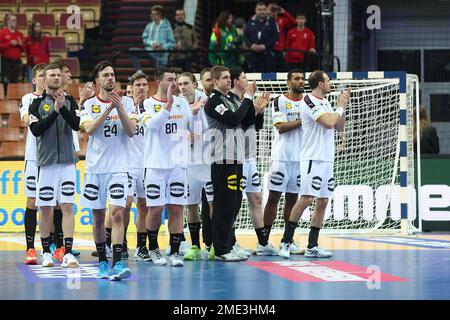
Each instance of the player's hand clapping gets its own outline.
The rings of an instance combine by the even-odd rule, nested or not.
[[[167,92],[167,102],[165,106],[163,107],[167,110],[170,111],[174,101],[173,92],[177,91],[176,90],[176,85],[175,83],[171,83],[173,84],[169,85]]]
[[[255,93],[257,88],[256,86],[256,82],[254,80],[253,82],[249,84],[245,90],[245,93],[249,94],[252,98],[253,97]]]
[[[93,84],[93,82],[87,82],[84,87],[79,87],[79,91],[80,101],[84,101],[94,96],[95,94],[95,88]]]
[[[118,93],[114,92],[110,92],[109,95],[110,101],[111,99],[112,107],[117,109],[122,107],[121,97]]]
[[[262,95],[257,97],[254,103],[255,109],[257,114],[259,114],[263,113],[269,102],[270,97],[270,93],[266,92],[265,91]]]
[[[193,114],[196,115],[197,115],[200,109],[204,106],[204,102],[200,99],[202,98],[198,98],[198,100],[192,105],[191,109]]]
[[[349,88],[343,91],[339,97],[337,102],[337,106],[345,109],[345,108],[348,104],[350,100],[351,90],[350,86]]]
[[[59,91],[56,91],[53,97],[55,100],[54,110],[58,113],[60,112],[60,108],[64,105],[65,100],[65,96],[63,91],[61,90],[57,90]]]

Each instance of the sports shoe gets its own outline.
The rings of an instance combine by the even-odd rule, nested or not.
[[[73,256],[80,256],[80,251],[73,249],[72,248],[72,252],[71,250]]]
[[[237,244],[232,248],[231,253],[234,255],[240,258],[242,261],[247,260],[248,260],[249,256],[247,255],[248,253],[247,251],[243,249],[238,245]]]
[[[91,254],[92,257],[98,257],[98,252],[96,251],[92,251]]]
[[[250,250],[247,250],[243,248],[236,242],[234,246],[233,247],[232,251],[234,250],[236,255],[245,255],[247,258],[251,256],[251,254],[252,254]]]
[[[37,263],[37,259],[36,252],[34,248],[31,248],[26,251],[26,258],[24,263],[27,265],[36,265]]]
[[[131,276],[131,272],[129,268],[126,268],[122,261],[118,261],[112,269],[110,270],[109,275],[109,279],[112,281],[119,281],[123,279],[129,278]]]
[[[102,279],[108,279],[109,277],[109,271],[110,273],[108,262],[106,261],[101,261],[99,264],[97,275],[97,278]]]
[[[167,264],[167,262],[166,260],[161,253],[161,252],[158,247],[157,249],[149,251],[149,254],[152,261],[155,265],[162,266]]]
[[[175,253],[169,256],[169,265],[173,267],[183,267],[184,265],[184,263],[180,256],[179,256]]]
[[[199,246],[193,245],[189,251],[185,253],[184,258],[184,260],[191,260],[189,261],[201,260],[202,258],[202,252],[200,248],[198,247]]]
[[[333,256],[333,253],[322,249],[317,246],[312,248],[311,249],[307,248],[305,253],[305,257],[312,258],[329,258]]]
[[[151,257],[150,257],[148,249],[144,246],[145,247],[137,248],[135,252],[134,257],[136,261],[145,261],[143,262],[151,261]]]
[[[226,254],[218,256],[217,255],[213,258],[217,261],[230,262],[238,262],[242,260],[241,257],[235,255],[231,252]]]
[[[55,254],[54,253],[56,249],[56,244],[55,243],[51,243],[49,247],[50,249],[51,254]]]
[[[279,256],[284,258],[289,259],[290,255],[290,250],[291,244],[282,242],[280,245],[280,247],[278,253]]]
[[[214,260],[215,254],[214,248],[211,244],[211,247],[207,247],[203,250],[202,251],[202,259],[205,260]]]
[[[182,241],[180,244],[179,250],[178,254],[182,256],[190,250],[191,246],[187,241]],[[170,244],[166,249],[166,256],[169,256],[170,254],[171,248]]]
[[[56,248],[53,254],[53,259],[62,263],[64,258],[65,252],[65,248],[66,247]]]
[[[256,255],[261,256],[273,256],[278,255],[278,251],[271,243],[267,243],[267,245],[263,246],[262,245],[258,243],[257,246],[256,251]]]
[[[79,268],[79,263],[77,259],[70,253],[64,255],[61,267],[66,268]]]
[[[296,242],[292,242],[290,246],[290,253],[292,254],[301,255],[305,254],[305,249],[301,249],[300,244],[299,246]]]
[[[54,267],[54,263],[52,258],[52,254],[47,252],[46,251],[43,255],[42,267]]]

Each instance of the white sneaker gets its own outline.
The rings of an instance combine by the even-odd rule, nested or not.
[[[105,245],[106,253],[106,257],[109,258],[113,258],[113,252],[112,248],[107,245]]]
[[[61,267],[66,268],[79,268],[79,263],[77,259],[70,253],[64,255],[63,261],[61,265]]]
[[[162,266],[166,265],[167,263],[166,259],[163,256],[160,250],[158,249],[154,249],[156,250],[151,250],[149,251],[150,257],[152,261],[155,265]]]
[[[306,249],[305,256],[305,257],[312,258],[329,258],[333,256],[333,253],[322,249],[317,246],[310,249]]]
[[[234,245],[231,251],[231,253],[240,258],[242,259],[240,260],[248,260],[249,256],[250,256],[248,252],[244,249],[242,248],[237,244],[235,245]]]
[[[242,260],[240,257],[235,255],[232,252],[219,256],[216,255],[214,258],[216,261],[231,262],[238,262]]]
[[[191,245],[186,241],[182,241],[180,244],[179,250],[178,254],[182,256],[191,249]],[[170,256],[171,246],[169,245],[166,249],[166,256]]]
[[[43,258],[41,266],[44,267],[54,267],[54,263],[52,258],[52,254],[47,252],[45,253],[43,253],[42,258]]]
[[[256,255],[261,256],[273,256],[278,255],[278,250],[270,243],[269,243],[265,246],[260,245],[258,242],[256,250]]]
[[[252,254],[253,253],[249,250],[247,250],[243,248],[236,242],[234,246],[233,245],[233,250],[234,250],[240,254],[248,256],[247,257],[247,258],[251,256]]]
[[[290,252],[291,244],[282,242],[280,245],[280,248],[278,252],[278,255],[281,257],[288,259],[290,258]]]
[[[184,265],[184,263],[182,259],[176,253],[169,256],[169,265],[173,267],[183,267]]]
[[[300,244],[299,246],[296,242],[292,242],[290,246],[290,253],[292,254],[301,255],[305,254],[305,249],[301,249]]]

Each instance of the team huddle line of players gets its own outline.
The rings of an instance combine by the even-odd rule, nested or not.
[[[303,254],[307,257],[326,258],[333,254],[318,247],[318,239],[326,208],[335,186],[333,172],[334,152],[334,130],[344,130],[345,110],[350,98],[350,88],[340,94],[335,111],[325,97],[331,90],[331,82],[326,73],[320,70],[313,71],[308,80],[312,93],[304,95],[304,73],[300,70],[290,70],[287,81],[288,92],[274,98],[271,103],[275,139],[272,143],[268,201],[264,209],[262,205],[262,182],[256,164],[257,131],[263,127],[265,110],[269,103],[270,93],[256,94],[256,84],[248,81],[243,70],[218,66],[203,70],[200,76],[204,92],[198,90],[195,76],[187,71],[178,76],[170,69],[161,68],[156,70],[157,93],[148,98],[148,77],[140,72],[131,76],[132,98],[115,92],[116,80],[113,65],[103,60],[93,70],[94,83],[88,82],[80,93],[79,102],[62,90],[70,77],[67,66],[54,64],[33,67],[33,81],[37,90],[24,96],[20,106],[21,118],[28,126],[25,160],[25,191],[27,198],[25,229],[27,243],[26,264],[37,264],[34,242],[37,220],[35,212],[40,211],[40,234],[43,251],[41,266],[53,267],[55,258],[65,268],[78,268],[77,252],[72,248],[75,222],[73,212],[78,144],[76,131],[83,130],[89,135],[85,164],[85,176],[80,205],[92,210],[94,240],[99,261],[98,278],[116,280],[128,278],[132,273],[121,260],[128,257],[126,233],[130,218],[130,209],[134,200],[137,207],[137,246],[134,256],[137,261],[151,261],[156,265],[184,266],[183,260],[214,260],[230,262],[247,260],[252,253],[237,244],[233,226],[241,207],[242,192],[246,192],[252,221],[258,240],[255,254],[288,258],[292,254]],[[301,214],[316,199],[307,248],[303,250],[292,240]],[[269,241],[271,227],[276,218],[279,200],[284,192],[286,202],[284,210],[285,230],[278,250]],[[158,238],[164,207],[169,211],[169,246],[165,254],[159,249]],[[183,233],[184,222],[183,209],[185,205],[192,246],[188,245]],[[201,250],[200,231],[206,248]],[[57,246],[53,254],[51,248],[53,241]]]

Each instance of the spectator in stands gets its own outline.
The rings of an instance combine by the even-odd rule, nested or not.
[[[16,83],[20,81],[22,68],[21,55],[25,50],[25,46],[23,34],[17,30],[17,17],[12,14],[7,14],[5,21],[6,26],[0,30],[0,45],[1,67],[2,68],[1,73],[2,82],[7,83]]]
[[[210,39],[209,50],[219,50],[219,52],[210,52],[208,56],[210,62],[213,66],[218,65],[224,65],[229,68],[238,67],[239,65],[239,52],[236,50],[242,48],[243,38],[239,36],[236,27],[233,22],[233,16],[229,11],[225,10],[220,13],[213,28]],[[223,52],[223,50],[233,50],[230,52]]]
[[[248,21],[244,35],[246,44],[251,50],[249,62],[250,66],[252,72],[267,72],[273,70],[273,53],[272,51],[278,39],[278,29],[275,21],[271,17],[267,15],[267,5],[263,2],[257,2],[255,9],[255,15]]]
[[[305,26],[307,21],[305,14],[298,14],[296,19],[297,23],[297,27],[289,31],[286,38],[286,61],[288,69],[299,68],[306,70],[308,69],[308,59],[307,59],[309,55],[304,53],[315,53],[315,35],[310,29]]]
[[[285,63],[285,55],[284,57],[285,43],[286,35],[289,30],[296,27],[297,23],[295,18],[287,11],[276,3],[269,3],[268,8],[268,13],[274,21],[276,21],[278,27],[279,33],[278,41],[276,43],[273,49],[275,60],[274,65],[277,71],[287,71]]]
[[[248,71],[248,67],[246,64],[246,62],[248,54],[247,50],[249,49],[243,40],[244,39],[245,27],[246,23],[244,18],[240,17],[239,17],[235,19],[235,23],[236,29],[238,36],[238,38],[242,39],[242,44],[241,48],[245,51],[240,52],[239,55],[239,62],[240,66],[245,70],[243,71]]]
[[[34,66],[38,64],[48,64],[50,59],[49,39],[47,36],[43,36],[42,32],[42,28],[40,22],[32,22],[32,23],[29,29],[29,33],[25,40],[25,45],[27,58],[28,74],[28,79],[31,83],[31,71]]]
[[[437,133],[436,128],[432,126],[426,111],[422,105],[419,110],[420,134],[420,150],[421,154],[438,154],[440,151],[439,143],[439,139]],[[413,129],[414,133],[413,137],[414,143],[414,152],[417,153],[416,128],[416,122],[415,118],[416,112],[414,112],[414,124]]]
[[[132,92],[133,87],[132,87],[131,83],[128,83],[126,89],[126,94],[124,94],[128,97],[131,97],[132,99],[133,95],[133,90]]]
[[[174,34],[169,21],[164,16],[164,8],[160,5],[155,5],[151,7],[151,16],[152,22],[148,23],[143,32],[142,36],[144,45],[146,50],[160,51],[161,50],[172,50],[175,46]],[[168,52],[156,53],[154,52],[149,55],[154,59],[156,68],[167,65],[169,53]]]
[[[175,13],[175,21],[173,29],[175,42],[175,49],[180,50],[192,50],[198,48],[198,43],[197,36],[195,30],[193,26],[185,22],[186,15],[184,9],[178,9]],[[179,67],[186,71],[191,71],[191,67],[193,59],[196,55],[190,52],[180,53],[176,52],[171,55],[171,62],[172,66]]]

